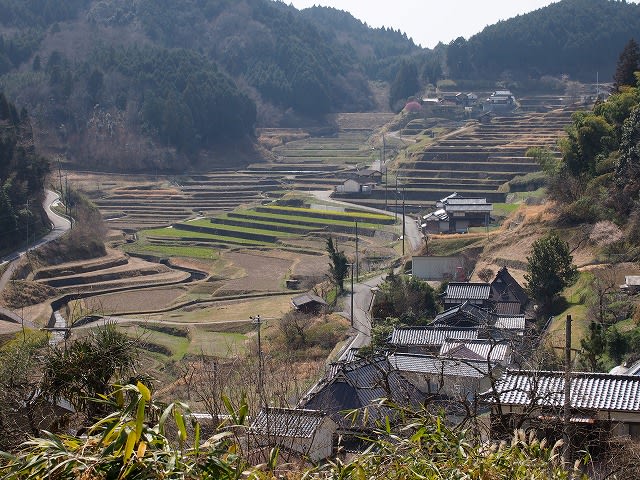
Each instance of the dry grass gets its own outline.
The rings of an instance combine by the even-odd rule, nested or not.
[[[84,309],[94,312],[99,312],[103,314],[112,314],[126,312],[131,312],[157,310],[165,308],[171,305],[187,291],[185,287],[160,287],[154,288],[115,293],[111,294],[98,295],[81,300]]]
[[[530,206],[524,205],[508,216],[500,228],[490,233],[487,245],[477,262],[475,272],[479,271],[484,268],[489,268],[496,271],[503,266],[508,266],[511,273],[520,283],[524,283],[524,274],[526,270],[527,256],[531,253],[532,244],[547,233],[556,220],[556,215],[552,204]],[[593,249],[587,243],[573,251],[574,263],[579,266],[590,264],[595,258]],[[581,232],[577,229],[564,229],[557,231],[561,239],[569,243],[570,248],[577,246]]]
[[[213,304],[204,304],[194,305],[169,313],[145,315],[148,320],[167,321],[181,323],[190,323],[213,324],[220,322],[227,322],[248,321],[249,317],[260,314],[264,319],[278,318],[291,308],[290,296],[284,295],[253,299],[224,301]]]

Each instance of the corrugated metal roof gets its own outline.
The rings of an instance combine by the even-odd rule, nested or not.
[[[459,282],[450,282],[447,287],[445,295],[445,300],[449,301],[458,299],[463,300],[485,300],[489,299],[491,288],[489,284],[483,283]]]
[[[453,338],[460,339],[478,339],[478,330],[474,328],[463,329],[457,328],[435,327],[395,327],[392,333],[390,343],[395,345],[414,346],[439,346],[447,339]]]
[[[324,412],[318,410],[300,409],[268,408],[260,411],[251,426],[257,433],[261,433],[278,436],[311,438],[326,416]]]
[[[456,197],[452,197],[445,199],[443,203],[450,205],[492,205],[488,204],[486,198],[482,198],[478,197],[474,198]]]
[[[508,342],[496,342],[488,339],[468,340],[455,340],[449,339],[444,342],[440,351],[440,356],[450,356],[454,358],[461,358],[457,356],[457,348],[463,346],[465,347],[485,360],[489,359],[494,362],[498,362],[502,363],[506,362],[509,351]]]
[[[640,378],[635,376],[617,375],[598,373],[574,372],[571,379],[571,407],[577,409],[623,411],[633,411],[640,412]],[[561,408],[564,400],[564,372],[552,371],[511,371],[507,370],[500,379],[496,386],[499,396],[499,402],[503,405],[532,405]],[[494,402],[491,392],[487,392],[488,400]]]
[[[498,329],[515,330],[525,330],[525,318],[524,314],[523,314],[509,316],[499,315],[495,315],[495,322],[493,326]]]
[[[300,295],[299,295],[292,298],[291,301],[296,307],[311,303],[316,302],[322,305],[327,305],[326,301],[322,298],[316,295],[309,293],[305,293]]]
[[[424,216],[423,215],[423,220],[428,221],[444,221],[448,220],[448,215],[444,209],[439,209],[435,211]]]
[[[492,204],[485,205],[446,205],[445,208],[448,213],[459,212],[463,211],[466,212],[483,212],[488,213],[492,212],[493,208]]]
[[[407,372],[429,374],[439,374],[445,376],[452,376],[476,378],[482,378],[488,374],[488,367],[487,362],[481,361],[454,359],[445,359],[427,355],[396,353],[389,356],[389,360],[390,364],[401,372]]]
[[[629,276],[625,276],[625,284],[631,286],[636,286],[640,285],[640,276],[631,275]]]

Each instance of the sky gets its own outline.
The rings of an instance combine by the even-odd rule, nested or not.
[[[384,0],[284,0],[300,10],[315,5],[328,6],[347,11],[355,17],[373,27],[391,27],[395,30],[399,29],[413,39],[415,43],[426,48],[432,48],[439,42],[446,44],[461,36],[467,39],[487,26],[509,18],[541,8],[555,2],[550,0]]]

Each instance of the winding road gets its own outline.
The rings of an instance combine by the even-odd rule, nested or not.
[[[0,292],[5,288],[17,266],[17,260],[24,255],[30,250],[37,248],[58,238],[68,231],[71,227],[71,223],[68,219],[57,214],[52,209],[59,201],[59,195],[52,191],[46,189],[43,206],[51,223],[51,229],[49,233],[37,240],[3,257],[0,257],[0,265],[6,265],[6,269],[0,277]],[[0,314],[4,313],[7,318],[13,318],[14,313],[0,307]]]

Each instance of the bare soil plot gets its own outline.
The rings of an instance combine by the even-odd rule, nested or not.
[[[249,322],[249,316],[260,315],[266,319],[271,318],[279,318],[291,308],[290,298],[287,294],[253,299],[245,299],[231,300],[209,304],[198,304],[168,313],[144,315],[145,320],[154,321],[160,321],[166,324],[205,324],[210,325],[228,322]]]
[[[9,321],[1,320],[0,321],[0,335],[4,336],[5,335],[12,335],[20,331],[21,331],[21,325]]]
[[[186,287],[159,287],[139,290],[134,290],[93,296],[82,300],[83,308],[87,311],[104,314],[108,314],[145,311],[162,309],[168,307],[187,292]]]
[[[279,290],[283,287],[285,278],[289,274],[293,261],[290,259],[279,258],[278,256],[270,256],[262,252],[256,254],[248,251],[242,252],[227,252],[222,254],[223,258],[228,260],[238,267],[244,270],[245,274],[242,278],[234,279],[224,283],[221,290],[229,292],[264,291],[275,291]]]

